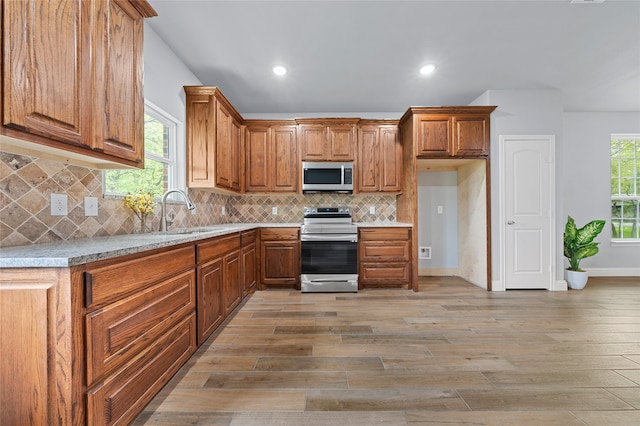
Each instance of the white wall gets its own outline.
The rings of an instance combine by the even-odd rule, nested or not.
[[[186,66],[145,21],[143,54],[144,64],[144,94],[145,98],[181,122],[185,123],[186,104],[183,85],[202,85],[200,81]]]
[[[564,198],[563,202],[565,215],[562,219],[563,227],[566,220],[566,215],[570,215],[575,219],[578,226],[582,226],[589,221],[595,219],[604,219],[608,222],[598,238],[600,251],[596,256],[583,260],[580,266],[590,270],[591,275],[607,275],[618,274],[614,269],[635,269],[635,275],[640,274],[640,246],[611,246],[610,197],[610,137],[612,133],[640,133],[640,112],[599,113],[585,112],[564,112],[563,153],[565,160],[563,165],[564,175]]]
[[[594,218],[608,219],[607,226],[599,238],[601,252],[594,257],[584,260],[582,265],[591,270],[593,275],[640,275],[640,246],[630,247],[610,246],[610,210],[609,143],[611,133],[640,133],[640,112],[591,113],[587,112],[564,112],[562,108],[562,93],[557,90],[487,90],[470,105],[498,105],[491,118],[491,149],[492,269],[493,281],[500,280],[500,235],[501,227],[498,222],[499,194],[498,144],[500,135],[523,135],[530,134],[555,135],[556,139],[556,263],[556,279],[562,280],[566,263],[563,255],[562,238],[567,215],[571,214],[580,225]]]
[[[446,270],[458,268],[458,179],[456,171],[423,171],[418,173],[418,245],[432,247],[432,256],[431,260],[419,259],[419,269],[427,268],[431,269]],[[437,206],[442,206],[443,214],[438,214]]]

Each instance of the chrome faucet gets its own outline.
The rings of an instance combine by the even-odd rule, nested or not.
[[[182,195],[185,201],[186,207],[187,205],[188,210],[192,210],[196,207],[186,194],[182,191],[177,189],[170,189],[165,192],[162,197],[161,206],[161,217],[159,231],[167,232],[166,207],[166,200],[168,196],[172,193],[178,193]]]

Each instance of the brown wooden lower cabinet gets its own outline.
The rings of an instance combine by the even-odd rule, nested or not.
[[[105,425],[130,423],[242,300],[257,288],[258,266],[258,230],[249,230],[184,244],[66,268],[0,268],[0,346],[2,350],[0,398],[0,424],[23,424],[27,418],[30,424]],[[262,234],[269,239],[261,242],[265,276],[272,281],[293,287],[299,282],[299,228],[269,228]]]
[[[203,343],[219,325],[224,319],[240,302],[242,298],[241,265],[240,258],[241,238],[239,232],[229,235],[198,242],[196,246],[198,262],[197,306],[198,318],[198,346]]]
[[[241,238],[242,248],[241,253],[242,291],[242,296],[243,298],[254,292],[257,286],[257,253],[256,246],[257,230],[252,230],[241,233]]]
[[[0,342],[2,349],[0,400],[0,424],[23,424],[27,418],[30,424],[105,425],[130,423],[191,356],[197,348],[256,285],[256,230],[209,239],[66,268],[20,268],[0,270]]]
[[[126,424],[133,420],[145,406],[196,350],[196,290],[195,251],[192,244],[177,248],[160,250],[84,265],[84,311],[86,354],[84,358],[86,366],[86,424]]]
[[[359,232],[359,245],[358,249],[359,265],[359,288],[390,287],[400,287],[407,288],[411,282],[411,229],[407,227],[360,227]]]
[[[300,289],[300,244],[299,227],[292,228],[285,227],[281,228],[260,228],[260,252],[259,256],[260,272],[260,278],[259,287],[261,290],[269,288],[287,288]]]

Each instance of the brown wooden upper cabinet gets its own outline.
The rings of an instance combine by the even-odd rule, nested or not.
[[[373,120],[371,121],[361,121],[358,130],[357,180],[358,192],[400,192],[402,188],[402,146],[398,136],[397,121],[388,123]]]
[[[496,108],[493,106],[481,107],[456,107],[410,108],[400,122],[404,122],[409,116],[413,116],[415,148],[417,156],[426,158],[447,157],[485,157],[489,155],[490,131],[490,113]]]
[[[253,121],[249,120],[246,122],[245,139],[245,192],[250,193],[262,193],[277,192],[294,193],[298,192],[299,171],[300,167],[299,163],[297,129],[296,123],[287,121],[272,122],[257,120]]]
[[[354,161],[356,138],[356,125],[360,119],[323,118],[321,119],[295,119],[300,126],[301,152],[302,161]]]
[[[142,65],[143,31],[143,18],[157,15],[145,0],[96,0],[91,2],[60,0],[40,1],[2,1],[2,74],[3,78],[1,139],[5,150],[20,153],[42,152],[50,157],[101,168],[131,166],[140,168],[144,166],[143,116],[144,112]]]
[[[217,87],[193,86],[185,86],[186,102],[187,174],[187,186],[191,188],[210,189],[237,192],[243,192],[243,152],[242,147],[243,119],[224,96]]]

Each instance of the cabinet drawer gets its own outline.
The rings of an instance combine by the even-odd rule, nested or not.
[[[217,238],[213,240],[201,243],[197,245],[197,260],[198,264],[202,264],[216,258],[220,257],[229,252],[240,248],[240,236],[239,232],[234,234]]]
[[[269,241],[292,240],[299,240],[299,228],[262,228],[260,231],[260,238],[264,241]]]
[[[241,235],[241,242],[243,247],[249,245],[256,242],[257,232],[256,230],[252,230],[250,231],[242,232]]]
[[[410,260],[410,241],[392,241],[362,241],[359,246],[360,250],[360,261],[369,262],[377,261],[380,262],[401,262]]]
[[[89,270],[85,274],[85,304],[87,308],[93,308],[119,299],[169,276],[188,269],[193,269],[195,265],[195,250],[190,246],[140,258],[115,263]]]
[[[168,332],[149,344],[148,350],[126,365],[115,374],[108,378],[97,387],[87,392],[87,423],[93,425],[129,424],[190,357],[196,350],[195,335],[195,314],[191,314]]]
[[[141,351],[183,317],[195,311],[195,271],[189,271],[160,284],[146,289],[134,295],[106,307],[86,316],[87,350],[87,383],[89,387],[120,367]]]
[[[393,284],[405,284],[409,282],[410,274],[410,263],[387,263],[383,264],[361,263],[359,270],[359,280],[361,284],[382,284],[386,286],[393,286]]]
[[[360,227],[359,230],[359,240],[376,240],[380,241],[395,240],[409,240],[410,234],[410,228],[398,227],[393,227],[371,228],[368,227],[364,228]]]

